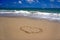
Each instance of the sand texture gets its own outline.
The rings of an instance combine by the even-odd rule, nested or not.
[[[46,20],[40,19],[35,19],[22,17],[0,17],[0,40],[60,40],[60,23],[58,22],[54,22]]]

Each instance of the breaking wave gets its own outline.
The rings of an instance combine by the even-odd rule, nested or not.
[[[0,16],[21,16],[34,18],[43,19],[53,20],[57,20],[60,21],[60,13],[50,13],[46,12],[34,11],[22,10],[0,10]]]

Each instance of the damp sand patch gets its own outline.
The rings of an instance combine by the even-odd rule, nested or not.
[[[20,27],[20,30],[25,32],[26,33],[30,34],[33,33],[39,33],[43,32],[42,28],[39,28],[31,26],[24,26]]]

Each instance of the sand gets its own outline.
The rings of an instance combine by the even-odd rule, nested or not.
[[[25,17],[0,17],[0,40],[60,40],[60,23],[59,22],[52,22],[52,21],[44,20],[43,19],[41,20],[41,19],[31,19],[31,18],[25,18]],[[23,30],[21,30],[21,26]],[[30,27],[34,27],[32,29]],[[41,29],[39,33],[39,29]],[[28,28],[26,26],[28,26]],[[24,27],[26,27],[25,29]],[[29,33],[29,32],[31,32]],[[24,31],[23,31],[24,30]],[[42,31],[41,30],[42,30]],[[27,32],[26,32],[27,31]],[[37,32],[37,33],[36,33]]]

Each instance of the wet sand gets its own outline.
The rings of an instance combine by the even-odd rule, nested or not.
[[[38,19],[34,19],[22,17],[0,17],[0,40],[60,40],[60,23],[56,22],[48,21],[49,20],[45,20],[41,19],[43,20]],[[23,31],[19,28],[23,26],[28,26],[39,28],[42,29],[42,32],[34,33],[28,33],[24,31]],[[23,30],[29,30],[27,28]],[[31,31],[30,28],[29,31]],[[24,28],[25,27],[23,27],[23,28]],[[32,28],[32,30],[33,30],[33,29]],[[34,30],[35,32],[35,29]]]

